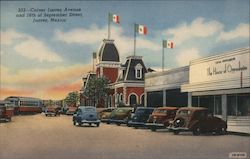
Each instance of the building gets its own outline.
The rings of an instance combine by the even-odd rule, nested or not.
[[[209,112],[212,114],[222,118],[228,123],[228,130],[231,131],[250,133],[250,58],[250,48],[243,48],[241,49],[231,51],[221,54],[203,58],[190,61],[190,65],[188,66],[155,73],[147,73],[145,76],[145,96],[148,106],[183,106],[204,107],[208,108]]]
[[[250,132],[250,64],[250,52],[249,48],[241,48],[243,49],[234,50],[226,53],[208,57],[195,60],[190,62],[189,83],[181,86],[181,92],[188,92],[188,105],[196,106],[200,106],[207,107],[210,112],[221,117],[228,122],[229,130],[234,130],[242,132]]]
[[[119,52],[113,40],[108,39],[104,39],[102,44],[97,54],[98,56],[96,67],[96,72],[89,73],[83,77],[83,86],[81,90],[82,91],[81,96],[81,104],[83,105],[92,104],[93,106],[93,101],[88,100],[88,97],[84,96],[84,90],[88,84],[89,80],[91,80],[91,77],[104,77],[108,80],[109,84],[109,93],[107,99],[103,99],[103,103],[94,104],[100,107],[111,107],[135,105],[144,105],[144,75],[147,71],[141,56],[128,56],[124,65],[120,61],[120,57]]]
[[[145,97],[146,105],[151,107],[172,106],[176,106],[180,107],[189,105],[188,104],[188,93],[184,92],[181,92],[181,85],[183,84],[187,84],[189,81],[189,66],[184,66],[186,67],[182,67],[165,71],[161,72],[157,72],[147,73],[145,76]]]

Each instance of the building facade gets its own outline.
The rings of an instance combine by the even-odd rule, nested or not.
[[[141,56],[128,56],[124,65],[120,61],[120,57],[119,52],[113,40],[108,39],[104,39],[102,44],[97,54],[98,56],[96,67],[96,72],[89,73],[83,77],[83,86],[81,90],[82,94],[81,95],[81,104],[89,103],[93,105],[93,101],[88,101],[88,97],[84,96],[84,90],[89,82],[91,76],[99,77],[103,77],[107,79],[109,84],[109,91],[107,99],[102,99],[103,103],[97,103],[94,105],[101,107],[108,107],[127,106],[144,105],[144,77],[147,70],[145,66]]]
[[[180,107],[189,105],[188,104],[188,93],[182,92],[181,91],[181,85],[184,84],[188,83],[189,77],[189,68],[190,67],[186,66],[182,67],[165,71],[161,72],[146,73],[145,78],[145,97],[146,105],[151,107],[172,106],[176,106]]]
[[[244,48],[222,54],[194,60],[190,62],[189,83],[181,86],[181,92],[188,92],[188,105],[197,107],[201,106],[209,108],[210,113],[221,117],[228,122],[229,129],[233,130],[235,129],[241,132],[250,132],[250,64],[250,52],[249,48]]]

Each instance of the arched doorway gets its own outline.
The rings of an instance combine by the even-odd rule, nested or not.
[[[131,94],[129,97],[129,104],[132,106],[137,104],[137,98],[135,94]]]
[[[141,106],[145,106],[144,99],[144,95],[142,95],[141,98],[140,104]]]

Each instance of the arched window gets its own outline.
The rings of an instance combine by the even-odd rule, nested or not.
[[[140,101],[141,106],[144,106],[145,105],[144,100],[144,95],[142,95],[141,98],[141,103]]]
[[[124,94],[120,93],[119,98],[119,102],[123,102],[123,95]]]
[[[140,63],[136,65],[135,68],[135,75],[136,79],[142,79],[142,68],[143,68],[141,64]]]
[[[137,98],[135,94],[131,94],[129,97],[129,104],[132,106],[137,104]]]

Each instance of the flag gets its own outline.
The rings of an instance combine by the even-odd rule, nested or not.
[[[147,34],[147,27],[144,25],[136,24],[135,28],[136,26],[135,30],[136,28],[136,31],[137,33],[145,35]]]
[[[120,21],[120,17],[119,16],[115,14],[109,13],[109,20],[115,23],[118,23],[119,25]]]
[[[167,40],[163,40],[163,48],[169,48],[173,49],[174,45],[175,44],[171,41]]]

